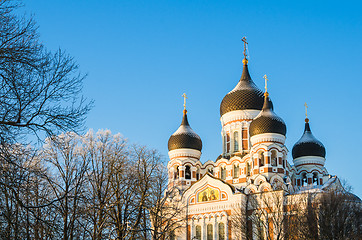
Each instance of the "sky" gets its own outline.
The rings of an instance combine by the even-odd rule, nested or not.
[[[83,96],[96,102],[85,123],[87,129],[110,129],[114,134],[120,133],[131,142],[157,149],[167,159],[167,143],[170,136],[181,124],[183,104],[182,94],[186,92],[189,123],[194,130],[203,140],[202,161],[215,160],[222,152],[219,108],[222,99],[237,84],[242,72],[243,45],[240,39],[245,35],[249,43],[249,70],[252,78],[260,89],[264,88],[263,74],[269,75],[268,89],[276,112],[287,124],[286,145],[290,152],[287,160],[292,163],[291,151],[294,144],[303,134],[305,113],[304,102],[308,104],[308,114],[313,134],[327,147],[326,166],[329,173],[344,179],[352,186],[355,194],[362,197],[361,175],[362,171],[362,153],[360,147],[362,116],[362,70],[362,2],[358,1],[257,1],[232,0],[228,1],[199,0],[191,1],[172,0],[166,1],[139,0],[135,1],[105,0],[27,0],[22,10],[34,17],[39,26],[40,40],[51,50],[63,49],[76,60],[82,73],[89,74],[84,81]]]

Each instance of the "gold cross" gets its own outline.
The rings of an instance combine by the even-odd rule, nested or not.
[[[246,56],[246,50],[248,42],[247,43],[246,37],[244,37],[241,39],[244,43],[244,56],[246,59],[247,54]]]
[[[306,118],[308,118],[307,113],[308,106],[306,102],[304,105],[305,106],[305,110]]]
[[[184,105],[184,110],[186,110],[186,100],[187,98],[185,93],[183,93],[182,97],[184,98],[184,102],[183,107]]]
[[[265,80],[265,92],[267,92],[267,83],[268,79],[266,73],[263,77]]]

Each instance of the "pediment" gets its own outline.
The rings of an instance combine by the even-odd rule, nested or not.
[[[188,199],[189,205],[197,204],[214,203],[212,202],[226,201],[233,195],[235,191],[234,187],[208,174],[207,173],[204,177],[194,184],[184,192],[183,198]]]

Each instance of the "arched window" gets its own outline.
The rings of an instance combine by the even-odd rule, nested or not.
[[[260,151],[259,154],[259,166],[261,167],[265,165],[265,163],[264,152]]]
[[[283,162],[283,168],[285,168],[286,167],[286,163],[287,159],[286,160],[286,155],[287,154],[283,153],[283,159],[282,164]]]
[[[225,240],[225,227],[224,223],[219,223],[218,226],[218,232],[219,240]]]
[[[208,170],[208,171],[212,176],[214,174],[213,169],[211,166]]]
[[[226,178],[226,167],[221,167],[220,170],[220,178],[223,180],[227,179]]]
[[[196,178],[198,181],[200,178],[200,171],[199,167],[197,167]]]
[[[226,152],[230,153],[228,152],[230,152],[230,134],[228,131],[226,134]]]
[[[277,151],[276,150],[272,150],[271,153],[271,165],[273,166],[277,166]]]
[[[247,164],[247,176],[250,176],[251,174],[251,166],[249,162]]]
[[[235,164],[233,167],[233,178],[238,178],[239,176],[239,165]]]
[[[302,186],[306,186],[307,184],[307,177],[305,171],[302,175]]]
[[[191,168],[188,164],[185,169],[185,179],[191,179]]]
[[[179,177],[179,166],[175,166],[174,169],[174,179],[178,179]]]
[[[197,225],[196,228],[196,232],[194,240],[196,237],[197,240],[201,240],[201,226]]]
[[[213,225],[212,224],[208,224],[207,227],[207,240],[213,240]]]
[[[318,174],[319,173],[315,172],[313,174],[313,185],[318,185]]]
[[[235,152],[239,151],[239,138],[237,130],[235,133],[234,131],[234,152]]]

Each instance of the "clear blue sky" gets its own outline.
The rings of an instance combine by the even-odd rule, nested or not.
[[[215,160],[221,152],[221,127],[219,119],[219,108],[221,100],[238,82],[242,67],[242,36],[247,36],[249,44],[249,70],[254,81],[262,90],[264,82],[262,76],[267,73],[269,80],[269,91],[277,114],[283,118],[287,125],[287,146],[290,152],[294,143],[300,138],[304,127],[304,102],[308,102],[311,127],[314,134],[327,148],[326,166],[329,172],[347,180],[354,188],[354,192],[361,197],[362,153],[360,147],[362,116],[362,73],[362,3],[358,1],[200,1],[158,1],[142,0],[132,1],[106,0],[102,1],[84,0],[26,0],[24,10],[35,17],[40,27],[41,39],[49,49],[63,48],[76,59],[82,71],[89,74],[84,83],[84,96],[95,101],[95,107],[87,117],[86,127],[95,129],[109,129],[114,133],[120,132],[131,141],[157,149],[167,158],[167,139],[178,127],[181,121],[183,100],[181,96],[184,91],[189,96],[187,105],[191,127],[201,136],[204,145],[202,161]]]

